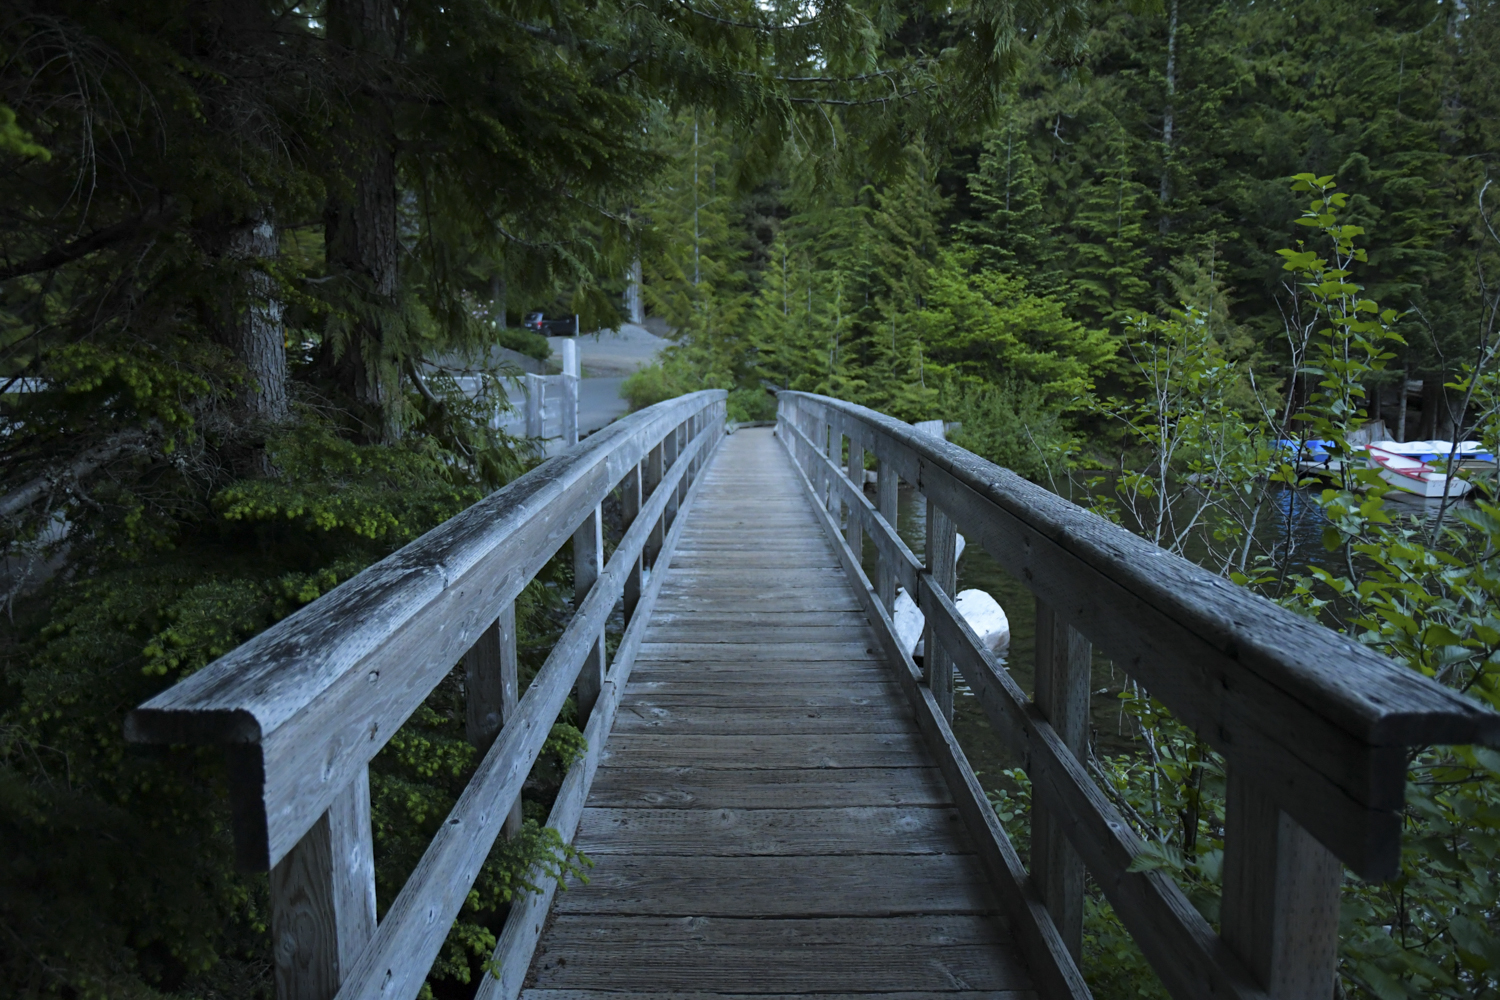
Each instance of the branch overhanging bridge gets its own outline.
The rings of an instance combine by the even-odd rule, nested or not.
[[[478,997],[538,1000],[707,1000],[712,997],[1087,998],[1078,962],[1087,871],[1175,998],[1325,998],[1333,996],[1341,868],[1370,880],[1397,874],[1408,750],[1433,744],[1500,744],[1500,716],[1337,633],[1244,590],[960,448],[864,407],[813,394],[780,393],[776,426],[727,433],[724,392],[710,389],[657,404],[592,435],[135,710],[126,734],[139,743],[225,745],[238,863],[270,874],[276,985],[281,1000],[413,1000],[497,838],[516,828],[520,792],[565,701],[574,694],[589,749],[567,772],[547,823],[595,861],[588,884],[527,894],[512,904]],[[1224,757],[1227,783],[1222,911],[1217,933],[1161,868],[1135,863],[1147,848],[1086,769],[1090,661],[1097,647]],[[367,764],[457,662],[464,663],[469,737],[485,752],[468,786],[383,918],[376,916]],[[1034,698],[1028,698],[954,608],[957,530],[1035,593],[1038,637]],[[950,727],[957,672],[1031,780],[1031,856],[1017,855]],[[572,548],[577,602],[573,617],[528,688],[518,692],[514,603],[524,586],[565,546]],[[899,480],[926,502],[926,561],[917,559],[895,531]],[[898,586],[926,615],[920,668],[892,628]],[[606,558],[602,503],[620,500],[624,532]],[[622,605],[625,628],[612,656],[604,640],[607,618]],[[879,554],[873,580],[860,565],[866,539]],[[875,499],[865,493],[866,455],[877,467]]]

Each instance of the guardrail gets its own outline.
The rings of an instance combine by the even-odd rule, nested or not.
[[[795,460],[889,655],[907,666],[902,680],[923,719],[1018,932],[1034,956],[1051,956],[1048,989],[1059,995],[1088,996],[1075,965],[1081,945],[1085,867],[1175,998],[1331,997],[1335,981],[1341,862],[1364,879],[1388,879],[1397,873],[1409,746],[1500,742],[1500,715],[1338,634],[1231,583],[983,459],[880,413],[828,397],[785,391],[779,395],[777,433]],[[1132,676],[1226,759],[1227,781],[1221,934],[1216,934],[1166,872],[1130,869],[1144,845],[1085,770],[1092,643]],[[957,613],[951,597],[956,583],[955,533],[959,528],[1036,595],[1038,631],[1035,698],[1030,701]],[[954,666],[969,684],[994,728],[1021,760],[1033,783],[1032,854],[1029,875],[1001,828],[950,731]],[[898,583],[917,599],[926,617],[924,671],[920,673],[892,630],[891,612]],[[895,532],[899,477],[920,491],[927,504],[925,566]],[[859,565],[863,534],[880,552],[874,585]],[[865,453],[878,460],[876,503],[863,494]]]
[[[645,570],[669,555],[698,474],[724,436],[726,393],[712,389],[660,403],[608,426],[373,566],[129,714],[125,734],[136,743],[222,743],[228,752],[236,855],[243,869],[270,870],[275,977],[280,1000],[415,998],[502,826],[519,823],[519,793],[564,702],[575,686],[589,752],[570,770],[548,822],[570,841],[661,579]],[[383,920],[376,922],[367,764],[460,659],[466,668],[468,736],[484,753],[476,772]],[[576,612],[528,689],[518,698],[514,600],[527,583],[571,539],[575,571]],[[537,899],[513,907],[495,957],[512,980],[536,941]],[[601,503],[619,489],[626,531],[606,565],[603,560]],[[627,628],[606,674],[604,623],[617,601],[623,601]]]

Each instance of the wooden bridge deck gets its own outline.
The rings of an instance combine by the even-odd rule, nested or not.
[[[1033,997],[1031,981],[934,761],[789,460],[769,429],[745,429],[725,441],[687,518],[587,803],[575,843],[596,862],[588,882],[558,895],[527,979],[527,1000],[602,1000],[644,995],[687,997],[881,994],[911,1000],[944,996],[1014,1000]]]

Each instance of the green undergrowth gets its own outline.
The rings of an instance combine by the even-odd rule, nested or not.
[[[267,880],[234,871],[224,764],[218,748],[132,746],[123,740],[123,717],[131,708],[192,673],[480,499],[491,485],[459,466],[427,436],[394,446],[353,444],[308,422],[268,446],[277,477],[232,479],[194,494],[186,477],[158,476],[156,495],[95,493],[96,517],[80,519],[71,541],[78,568],[16,602],[0,666],[0,923],[11,940],[0,952],[0,977],[21,995],[103,998],[270,995]],[[464,735],[463,669],[457,666],[391,739],[370,766],[378,905],[384,913],[479,762]],[[525,822],[518,837],[495,844],[431,973],[426,995],[441,997],[470,988],[488,961],[508,903],[542,879],[584,874],[589,862],[542,824],[561,775],[584,748],[570,705],[549,738],[523,796]],[[531,679],[566,619],[569,560],[553,560],[517,601],[523,684]]]

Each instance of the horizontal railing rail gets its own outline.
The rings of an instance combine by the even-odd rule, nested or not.
[[[1397,874],[1408,748],[1438,744],[1500,744],[1500,715],[1330,629],[1288,611],[956,446],[865,407],[802,392],[779,395],[778,432],[812,493],[891,655],[906,664],[917,703],[932,705],[934,732],[951,743],[953,668],[967,681],[995,730],[1023,762],[1033,788],[1031,870],[1026,873],[978,791],[976,834],[993,840],[992,872],[1008,891],[1018,929],[1041,954],[1055,958],[1059,941],[1076,961],[1080,950],[1085,865],[1174,997],[1331,996],[1336,958],[1340,861],[1362,878],[1380,880]],[[1145,846],[1086,770],[1089,670],[1094,644],[1225,758],[1228,780],[1221,934],[1216,934],[1166,872],[1133,869]],[[1036,697],[1029,700],[957,612],[955,534],[959,529],[1032,591],[1037,601]],[[899,478],[926,497],[926,564],[916,559],[895,530]],[[925,614],[925,656],[920,673],[891,628],[896,586],[904,587]],[[1075,969],[1063,962],[1055,976],[1057,992],[1086,995]],[[880,555],[876,582],[871,584],[858,564],[865,535]],[[863,493],[866,452],[877,459],[877,503]],[[961,779],[977,789],[960,750],[955,752]]]
[[[528,473],[133,711],[125,723],[129,740],[157,744],[218,743],[227,747],[237,860],[247,870],[271,870],[273,942],[280,998],[415,997],[501,828],[519,824],[519,793],[569,693],[576,690],[584,734],[602,746],[622,678],[632,661],[660,578],[647,573],[672,540],[677,512],[724,434],[726,393],[712,389],[669,400],[624,418]],[[469,737],[484,753],[477,770],[383,920],[376,926],[367,764],[460,659],[465,663]],[[572,618],[525,694],[517,692],[514,601],[524,587],[570,539],[573,547],[576,607]],[[604,565],[601,504],[619,490],[625,533]],[[565,780],[563,803],[585,795],[600,751],[594,744]],[[627,623],[625,638],[606,674],[604,621],[623,599]]]

